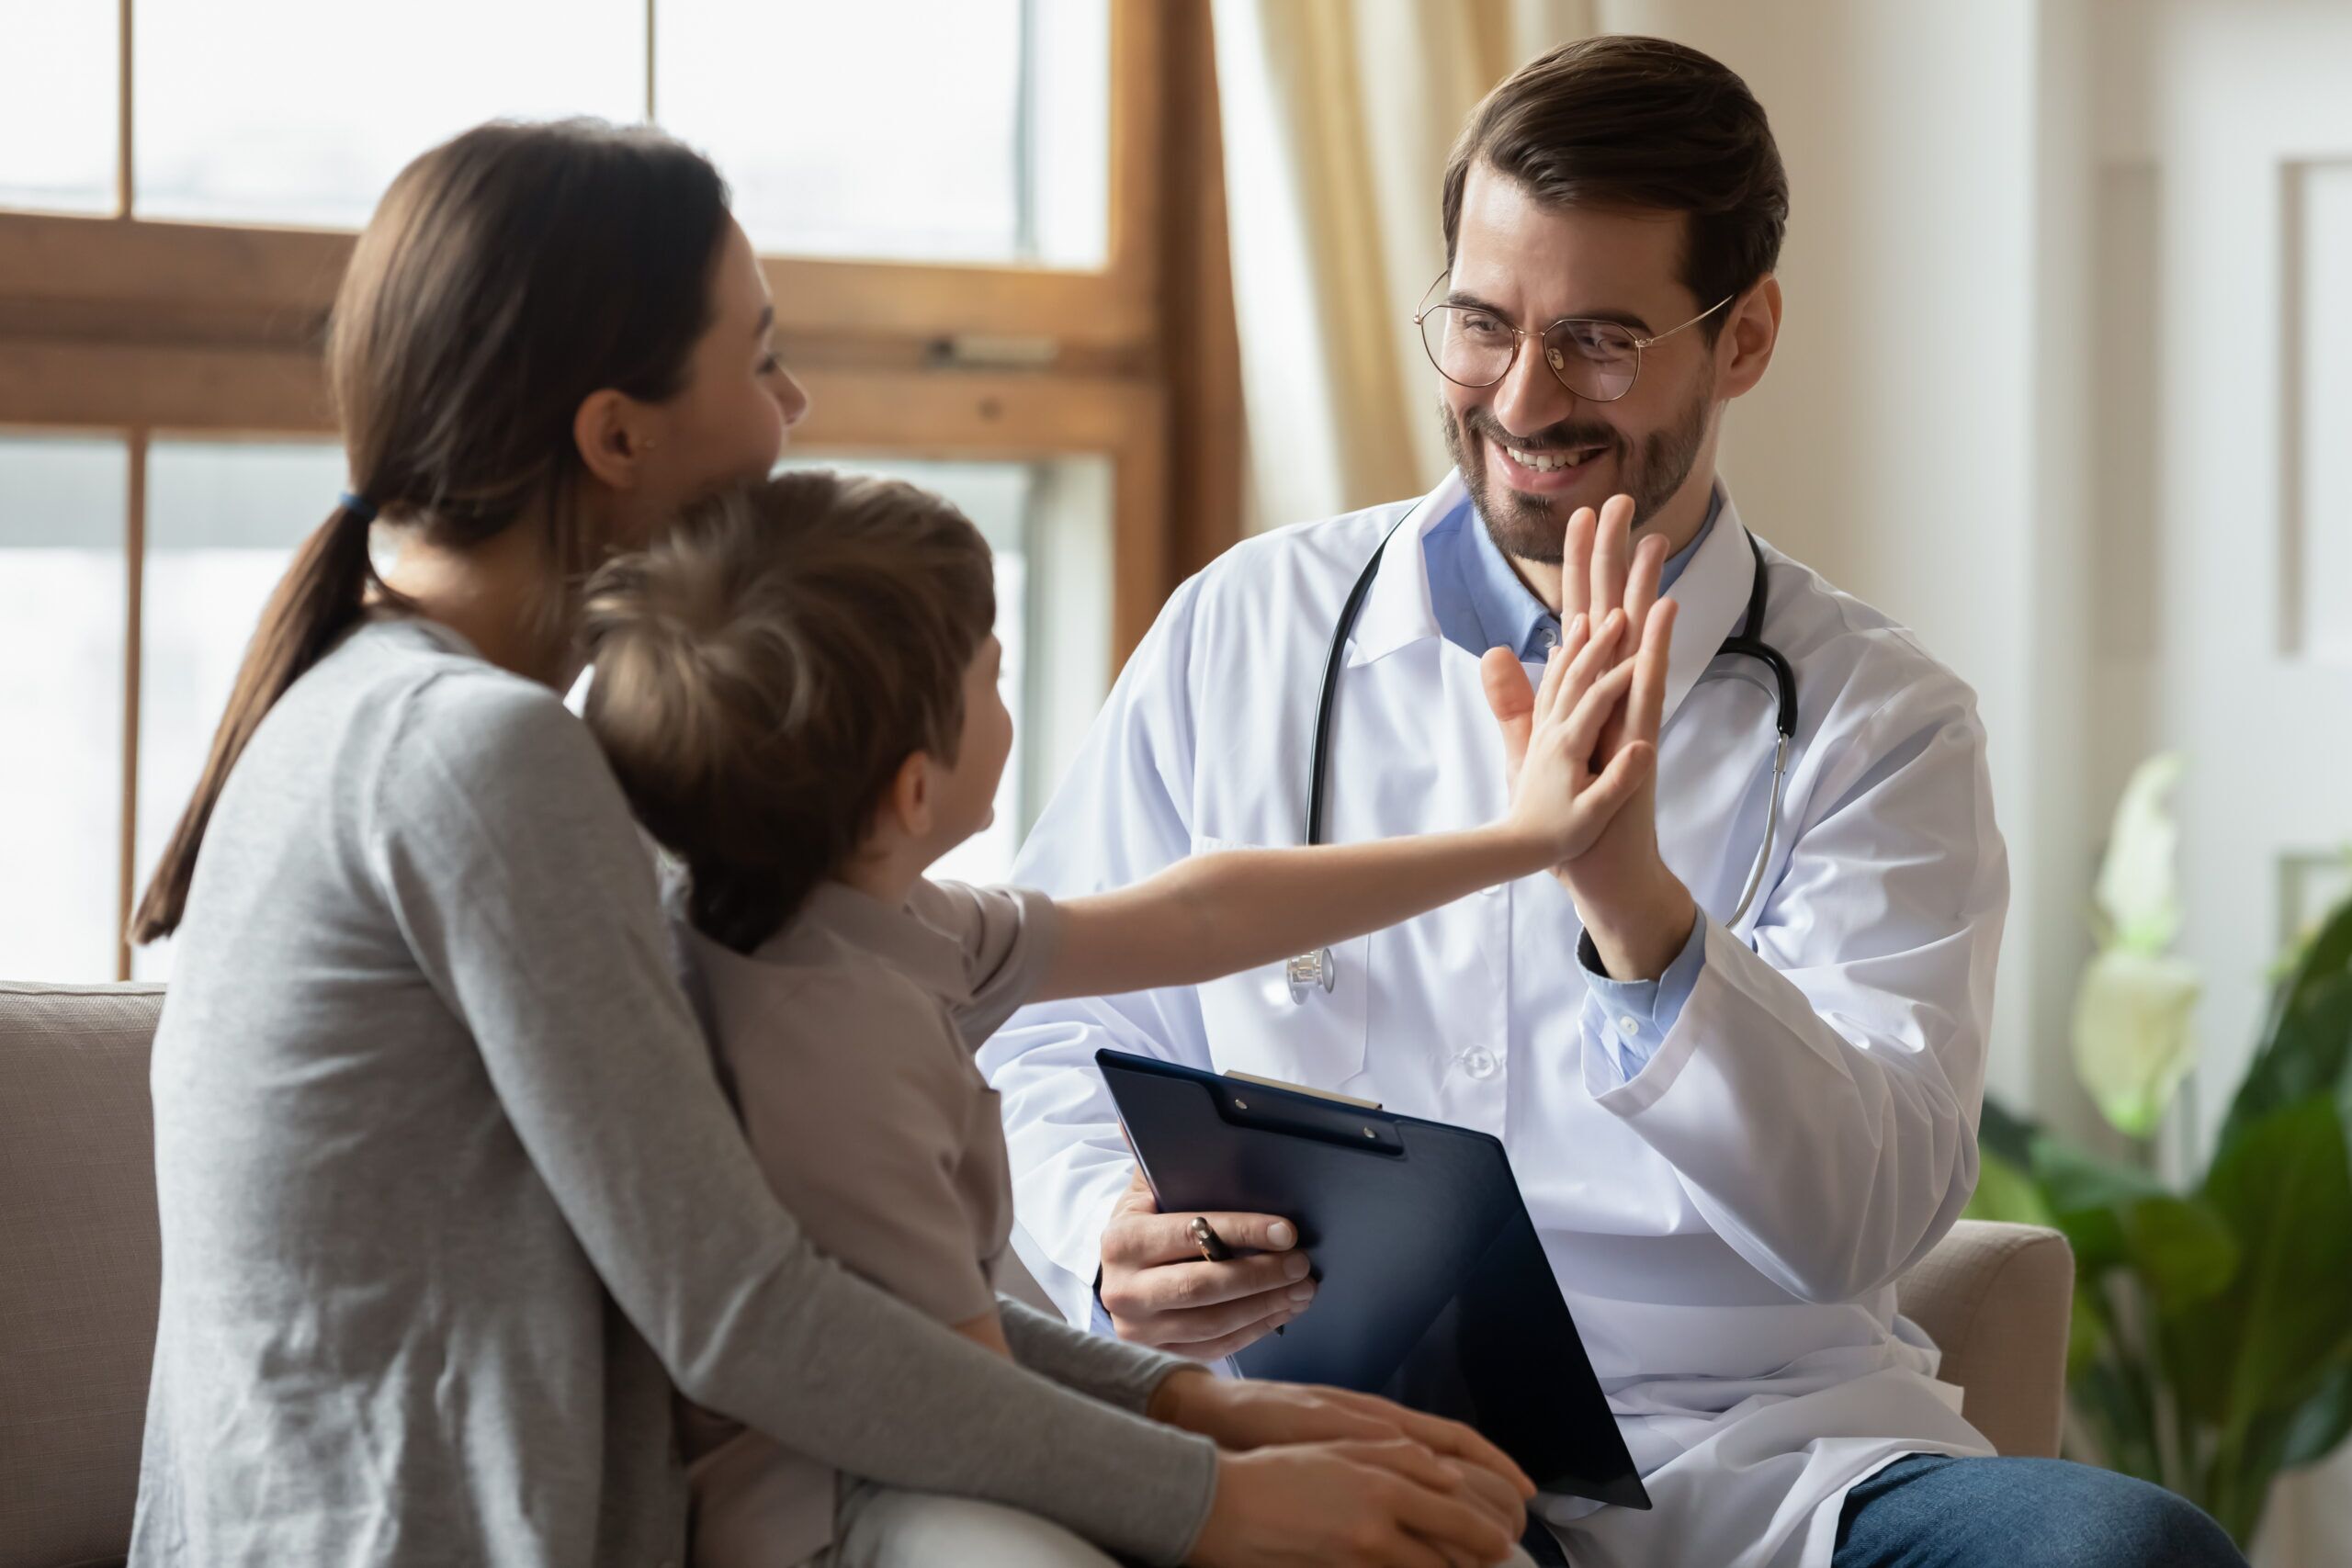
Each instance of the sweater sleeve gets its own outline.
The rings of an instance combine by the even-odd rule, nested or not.
[[[617,786],[583,727],[549,694],[509,679],[444,676],[413,692],[371,789],[363,830],[369,864],[430,983],[470,1031],[501,1107],[593,1267],[685,1396],[836,1468],[895,1486],[988,1498],[1048,1517],[1114,1551],[1171,1563],[1187,1553],[1212,1504],[1216,1458],[1210,1443],[1070,1392],[983,1350],[819,1256],[766,1186],[717,1085],[702,1038],[673,972],[652,873]]]
[[[1203,1370],[1201,1363],[1111,1337],[1093,1335],[1004,1296],[997,1302],[1009,1347],[1018,1363],[1068,1388],[1141,1415],[1168,1376],[1181,1370]]]

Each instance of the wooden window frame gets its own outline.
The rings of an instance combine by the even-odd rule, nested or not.
[[[1112,0],[1107,260],[1099,270],[763,256],[785,361],[809,389],[813,412],[794,437],[794,455],[1019,461],[1103,457],[1113,470],[1113,668],[1125,660],[1177,581],[1238,537],[1241,482],[1239,395],[1208,6],[1194,0]],[[149,220],[130,216],[135,137],[131,70],[134,0],[119,0],[118,213],[105,218],[0,210],[0,428],[124,437],[131,468],[125,536],[131,642],[127,679],[121,892],[126,920],[131,893],[145,447],[164,436],[313,437],[334,434],[317,345],[356,236],[347,231]]]

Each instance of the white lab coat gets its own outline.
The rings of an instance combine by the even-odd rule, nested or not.
[[[1794,664],[1801,706],[1777,844],[1755,908],[1725,930],[1761,841],[1775,711],[1760,665],[1712,656],[1746,611],[1755,570],[1745,530],[1729,502],[1678,581],[1657,811],[1663,855],[1707,913],[1704,966],[1674,1026],[1631,1079],[1587,1011],[1573,903],[1549,876],[1524,879],[1337,949],[1337,990],[1296,1005],[1275,968],[1199,987],[1027,1008],[981,1054],[1003,1102],[1024,1260],[1073,1322],[1089,1323],[1101,1230],[1132,1168],[1091,1053],[1110,1047],[1331,1088],[1499,1135],[1623,1432],[1657,1506],[1647,1514],[1555,1498],[1539,1503],[1579,1564],[1827,1565],[1845,1489],[1903,1452],[1985,1453],[1921,1332],[1895,1315],[1893,1282],[1948,1230],[1973,1187],[1988,1016],[2007,883],[1973,693],[1903,630],[1768,547],[1767,638]],[[1330,631],[1346,593],[1387,526],[1405,513],[1361,612],[1340,690],[1328,810],[1334,840],[1469,826],[1495,818],[1507,798],[1501,750],[1473,655],[1442,637],[1431,612],[1420,535],[1461,501],[1458,477],[1425,498],[1249,539],[1179,590],[1135,655],[1023,854],[1015,879],[1064,896],[1127,884],[1203,848],[1303,841],[1309,740]]]

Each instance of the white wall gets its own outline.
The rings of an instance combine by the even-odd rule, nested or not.
[[[1783,339],[1765,383],[1731,413],[1724,467],[1750,525],[1846,588],[1908,623],[1979,691],[1991,741],[1996,797],[2016,877],[1990,1066],[1991,1091],[2010,1103],[2077,1119],[2081,1108],[2064,1047],[2074,980],[2087,946],[2082,920],[2090,858],[2081,804],[2086,520],[2080,355],[2065,346],[2082,313],[2081,158],[2051,153],[2080,143],[2081,15],[2069,1],[1999,0],[1970,6],[1823,0],[1736,6],[1715,0],[1619,0],[1600,7],[1605,27],[1671,36],[1711,52],[1742,73],[1768,109],[1790,172],[1792,207],[1781,276],[1788,305]]]

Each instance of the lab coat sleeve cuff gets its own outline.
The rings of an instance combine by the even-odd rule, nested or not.
[[[1660,1044],[1673,1030],[1704,968],[1707,922],[1703,916],[1696,919],[1683,948],[1658,979],[1627,981],[1611,978],[1604,972],[1589,933],[1579,935],[1577,955],[1586,974],[1588,991],[1582,1023],[1589,1055],[1604,1046],[1616,1060],[1623,1080],[1630,1080],[1654,1058]]]
[[[1657,983],[1618,983],[1590,975],[1584,1017],[1583,1070],[1589,1093],[1605,1109],[1622,1117],[1646,1109],[1669,1089],[1698,1045],[1698,1031],[1680,1027],[1687,1006],[1711,965],[1707,949],[1714,942],[1735,942],[1736,939],[1702,912],[1684,949]],[[1630,984],[1652,984],[1656,996],[1648,1017],[1627,1011],[1611,1013],[1598,987]],[[1634,1021],[1634,1039],[1630,1041],[1623,1025],[1628,1017]],[[1589,953],[1588,937],[1579,942],[1580,955]]]

